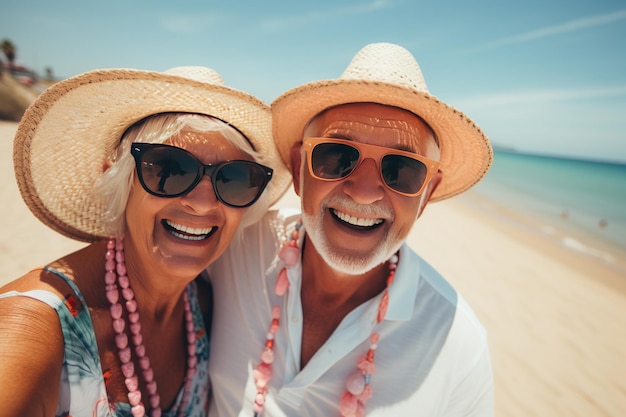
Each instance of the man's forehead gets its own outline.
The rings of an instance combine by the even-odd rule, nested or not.
[[[421,118],[410,112],[399,108],[371,103],[353,103],[331,108],[319,114],[312,122],[307,130],[308,135],[335,137],[357,140],[361,139],[363,134],[375,134],[378,140],[386,139],[387,146],[398,147],[413,151],[419,143],[432,140],[434,136],[430,128]]]

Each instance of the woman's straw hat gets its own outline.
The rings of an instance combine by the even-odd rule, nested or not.
[[[93,241],[106,236],[103,222],[104,202],[100,196],[94,194],[94,185],[103,172],[105,161],[113,156],[123,134],[134,123],[150,115],[167,112],[183,112],[209,115],[228,123],[244,134],[261,156],[260,162],[274,169],[274,175],[258,204],[271,205],[283,195],[292,179],[277,153],[271,134],[271,115],[268,106],[253,96],[225,86],[221,76],[213,70],[205,67],[177,67],[163,73],[128,69],[110,69],[90,71],[55,84],[41,94],[25,113],[16,132],[13,155],[15,172],[22,197],[32,212],[46,225],[68,237],[84,241]]]
[[[302,140],[304,129],[313,117],[324,110],[342,104],[362,102],[373,102],[405,109],[419,116],[427,122],[437,135],[441,150],[440,169],[443,174],[441,182],[429,201],[443,200],[465,191],[476,183],[486,174],[493,160],[493,152],[488,139],[478,126],[466,115],[441,101],[429,93],[419,65],[409,51],[397,45],[386,43],[374,43],[366,46],[358,52],[339,79],[312,82],[286,92],[272,102],[274,138],[284,162],[289,165],[289,152],[293,144]]]

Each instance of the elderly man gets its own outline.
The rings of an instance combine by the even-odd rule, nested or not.
[[[404,243],[411,227],[429,202],[445,199],[468,189],[482,178],[493,160],[488,139],[468,117],[429,94],[417,62],[408,51],[394,44],[369,44],[356,55],[340,79],[306,84],[283,94],[272,103],[275,139],[284,161],[291,169],[296,193],[301,197],[302,216],[286,211],[270,212],[260,223],[245,230],[245,236],[211,267],[216,301],[211,347],[211,374],[213,385],[212,415],[224,416],[489,416],[493,415],[493,381],[486,332],[464,299],[435,270]]]

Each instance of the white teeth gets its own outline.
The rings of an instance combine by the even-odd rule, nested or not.
[[[175,236],[182,239],[191,240],[201,240],[206,238],[214,228],[195,228],[175,223],[169,220],[166,220],[167,225],[171,228],[170,232]]]
[[[374,218],[359,218],[338,211],[333,209],[333,213],[340,219],[345,222],[356,226],[369,227],[382,223],[383,221],[382,219]]]

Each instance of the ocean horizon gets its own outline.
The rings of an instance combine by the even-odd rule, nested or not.
[[[497,148],[494,152],[494,163],[484,179],[473,188],[473,192],[483,196],[502,209],[517,213],[533,221],[537,228],[535,232],[549,239],[557,239],[559,244],[621,270],[626,260],[626,163],[610,162],[531,154]]]

